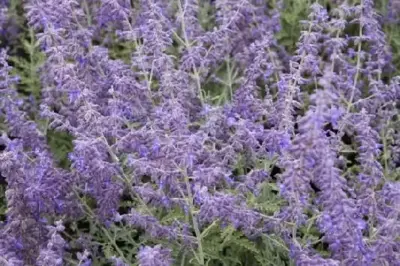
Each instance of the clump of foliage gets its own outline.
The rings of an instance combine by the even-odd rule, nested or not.
[[[399,47],[400,35],[400,3],[395,0],[382,1],[362,0],[358,1],[228,0],[205,1],[191,0],[77,0],[12,0],[0,2],[1,47],[0,63],[0,265],[138,265],[142,266],[193,265],[225,266],[236,265],[395,265],[400,259],[400,105]]]

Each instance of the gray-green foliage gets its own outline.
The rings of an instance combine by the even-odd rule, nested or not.
[[[6,214],[7,207],[6,206],[6,202],[5,193],[6,187],[4,183],[3,183],[1,184],[0,185],[0,221],[4,219]]]
[[[283,0],[283,7],[281,13],[281,25],[282,29],[276,36],[280,44],[284,46],[289,52],[293,52],[295,50],[297,41],[298,41],[300,34],[301,26],[299,21],[307,18],[309,7],[312,1],[308,0]]]
[[[43,53],[40,50],[38,41],[35,38],[33,30],[29,29],[28,33],[22,36],[20,41],[21,47],[19,47],[23,50],[24,56],[16,55],[10,58],[13,65],[13,74],[19,76],[20,80],[18,84],[18,90],[22,93],[26,95],[32,95],[36,100],[40,100],[41,88],[40,77],[38,72],[44,61],[45,57]]]
[[[194,266],[201,265],[198,263],[196,246],[182,246],[181,240],[174,241],[158,240],[148,236],[139,230],[120,223],[114,223],[106,227],[96,219],[96,215],[92,211],[94,201],[86,196],[81,198],[84,215],[81,220],[73,222],[69,227],[72,231],[64,236],[70,240],[72,249],[79,249],[82,237],[90,239],[91,251],[94,265],[107,265],[112,257],[121,257],[126,261],[133,262],[129,265],[137,265],[135,257],[141,245],[163,244],[173,249],[173,255],[176,265]],[[289,265],[288,248],[280,238],[272,233],[262,234],[250,240],[247,236],[229,225],[222,225],[219,220],[215,222],[201,226],[201,243],[204,255],[205,265],[212,266],[248,266]],[[277,194],[277,189],[272,183],[265,181],[258,196],[249,193],[247,197],[248,206],[258,210],[265,215],[278,211],[282,202]],[[145,208],[152,212],[159,220],[162,225],[170,226],[176,221],[186,220],[190,223],[190,217],[180,208],[173,208],[167,211],[158,210],[149,206]],[[119,207],[128,209],[133,208],[141,212],[146,210],[139,203],[126,200],[121,203]],[[72,253],[67,258],[68,265],[78,265],[78,258]],[[194,213],[200,211],[195,208]]]
[[[211,266],[258,265],[289,265],[288,248],[278,236],[265,234],[255,239],[250,240],[231,226],[223,226],[217,222],[202,228],[203,236],[202,241],[206,263]],[[127,261],[135,261],[136,253],[141,245],[153,244],[154,240],[150,240],[136,230],[124,225],[114,225],[106,228],[94,219],[88,202],[84,211],[85,215],[80,221],[75,222],[69,227],[72,231],[62,235],[73,243],[71,250],[79,250],[79,236],[88,236],[92,245],[92,254],[98,255],[92,257],[94,265],[109,265],[109,259],[114,256],[119,256],[123,253]],[[40,99],[41,88],[39,70],[45,58],[41,52],[31,29],[27,28],[21,33],[17,44],[11,51],[15,54],[11,58],[14,68],[14,73],[20,77],[21,81],[17,88],[22,94],[34,96],[36,99]],[[300,34],[300,28],[299,21],[306,18],[308,7],[314,1],[308,0],[285,0],[281,15],[282,29],[277,35],[278,42],[290,52],[294,51]],[[213,80],[206,84],[205,89],[214,103],[221,104],[229,100],[232,95],[232,90],[238,83],[235,65],[227,58],[225,63],[217,73]],[[266,215],[270,215],[280,209],[282,201],[278,194],[278,189],[274,183],[264,182],[259,195],[249,194],[246,200],[248,205]],[[58,133],[47,129],[47,138],[55,158],[60,162],[60,166],[68,168],[69,164],[67,155],[72,149],[72,137],[65,133]],[[393,50],[394,61],[400,70],[400,28],[396,25],[387,25],[384,29]],[[111,57],[129,61],[133,43],[119,42],[115,39],[109,46]],[[174,256],[179,265],[198,265],[193,251],[189,249],[181,249],[179,245],[175,245]],[[317,245],[320,238],[315,227],[315,219],[310,219],[305,226],[299,229],[304,241],[313,243]],[[167,213],[158,213],[159,220],[167,226],[175,220],[185,219],[185,215],[180,209],[174,209]],[[16,12],[21,8],[21,1],[12,1],[12,7],[10,11],[20,24],[25,20]],[[5,191],[4,186],[0,186],[0,217],[5,216]],[[67,261],[68,265],[77,265],[78,261],[74,253],[70,252]],[[126,200],[121,204],[121,208],[135,207],[136,203]],[[204,6],[201,13],[212,13],[209,6]],[[206,20],[201,20],[205,27],[214,22]],[[244,170],[246,166],[240,165],[237,170]],[[20,57],[18,53],[23,53],[26,57]],[[382,13],[386,11],[382,4]],[[321,1],[327,3],[331,1]]]

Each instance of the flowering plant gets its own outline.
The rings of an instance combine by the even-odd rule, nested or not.
[[[400,265],[400,77],[398,73],[400,4],[393,0],[376,6],[372,0],[348,1],[302,1],[307,8],[296,10],[293,1],[233,0],[200,1],[196,0],[13,0],[1,2],[2,49],[0,53],[0,265],[138,265],[142,266],[201,265]]]

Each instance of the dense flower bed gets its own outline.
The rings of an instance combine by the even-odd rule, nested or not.
[[[395,0],[375,7],[372,0],[350,1],[309,1],[301,15],[291,1],[235,0],[130,0],[17,0],[1,2],[2,48],[0,55],[0,169],[3,195],[0,231],[0,265],[130,265],[153,266],[176,265],[372,265],[400,265],[400,82],[397,47],[392,45],[399,22],[400,4]],[[296,12],[290,25],[289,12]],[[290,41],[293,36],[298,39],[293,47]]]

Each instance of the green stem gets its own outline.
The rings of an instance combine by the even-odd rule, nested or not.
[[[147,205],[140,196],[136,193],[134,191],[132,188],[132,184],[131,184],[129,179],[126,175],[122,169],[121,170],[121,176],[117,174],[117,178],[121,180],[124,184],[125,183],[128,188],[130,195],[133,201],[136,197],[140,203],[145,209],[146,212],[150,215],[152,215],[152,213],[148,207],[147,206]],[[100,137],[100,138],[105,145],[107,146],[108,152],[111,158],[114,163],[120,163],[120,161],[116,154],[112,151],[111,147],[109,146],[105,137],[104,136]]]
[[[351,108],[353,104],[352,104],[355,93],[355,89],[358,81],[360,71],[361,63],[361,55],[360,57],[362,44],[361,38],[363,35],[363,28],[361,24],[360,23],[359,31],[359,35],[360,39],[358,45],[357,58],[356,73],[354,77],[352,89],[351,94],[349,101],[349,103],[347,109],[347,113],[349,113]],[[362,5],[362,3],[360,4]],[[362,8],[362,6],[360,7]]]
[[[387,178],[388,174],[389,167],[388,164],[388,157],[387,142],[385,129],[382,129],[381,136],[382,136],[383,146],[383,151],[384,169],[384,177]],[[386,125],[387,128],[388,124],[388,122]]]
[[[91,209],[84,200],[80,197],[78,192],[74,188],[74,192],[77,197],[85,208],[87,213],[86,214],[88,215],[90,219],[94,220],[101,229],[108,239],[109,243],[111,243],[114,248],[120,257],[122,259],[126,262],[128,262],[128,261],[125,257],[123,252],[121,251],[116,243],[114,238],[112,238],[107,229],[102,226],[101,225],[101,224],[97,222],[96,216]]]
[[[181,0],[178,0],[178,4],[180,15],[182,16],[181,20],[181,24],[183,36],[184,37],[183,40],[185,46],[187,50],[190,50],[191,49],[191,45],[188,38],[186,31],[186,28],[184,20],[184,11],[181,4]],[[200,76],[197,68],[193,62],[192,68],[197,87],[199,98],[202,104],[204,103],[204,99],[201,85]]]
[[[232,75],[230,63],[230,59],[228,57],[227,64],[228,80],[229,96],[231,101],[233,97],[232,78],[231,75]]]
[[[193,226],[198,244],[199,260],[200,265],[205,265],[204,252],[203,253],[202,240],[201,233],[199,229],[199,225],[198,224],[197,219],[194,214],[193,196],[191,192],[189,180],[187,176],[185,174],[185,182],[188,196],[189,210],[192,220]]]
[[[198,254],[199,252],[198,256],[195,251],[192,252],[200,265],[205,265],[205,258],[203,249],[202,244],[202,235],[199,228],[195,214],[195,208],[193,202],[193,196],[190,188],[190,184],[189,179],[185,171],[186,170],[181,169],[177,164],[176,166],[181,172],[184,177],[184,181],[186,186],[187,194],[187,199],[186,196],[182,190],[178,188],[183,198],[186,198],[186,202],[188,203],[189,207],[189,213],[192,220],[193,227],[198,245]]]
[[[92,20],[89,7],[86,0],[84,0],[83,3],[83,7],[85,11],[86,16],[88,25],[90,26],[92,24]]]

